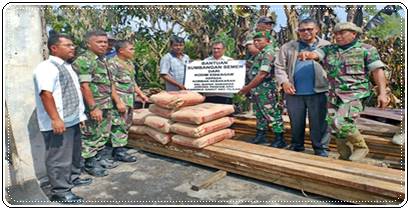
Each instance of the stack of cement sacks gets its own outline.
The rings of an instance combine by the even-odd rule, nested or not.
[[[130,130],[131,133],[140,134],[146,134],[162,144],[166,144],[171,141],[177,144],[197,148],[201,148],[225,139],[232,138],[234,134],[233,130],[225,129],[233,124],[233,118],[227,116],[234,112],[233,105],[227,105],[207,103],[203,103],[204,97],[198,93],[187,91],[173,91],[165,92],[166,91],[150,96],[151,104],[148,109],[135,110],[133,121],[133,125]]]
[[[184,107],[172,114],[170,118],[176,122],[171,127],[171,132],[178,134],[172,136],[172,140],[174,143],[190,147],[198,148],[202,148],[220,141],[234,137],[234,131],[228,128],[233,124],[234,120],[232,117],[226,117],[235,111],[232,105],[217,104],[211,103],[203,103],[194,106]]]

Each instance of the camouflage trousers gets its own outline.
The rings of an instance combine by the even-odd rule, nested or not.
[[[269,88],[259,88],[252,94],[251,98],[254,104],[253,109],[255,113],[257,120],[257,130],[268,130],[268,126],[271,126],[274,133],[283,133],[284,129],[282,117],[283,107],[279,100],[277,95],[273,89]]]
[[[112,109],[102,109],[103,117],[102,121],[98,123],[97,121],[93,120],[88,112],[86,114],[88,119],[85,121],[83,126],[81,126],[82,154],[81,154],[83,158],[87,158],[94,157],[97,153],[99,151],[103,149],[110,138],[111,129],[112,125]]]
[[[338,139],[346,139],[350,135],[358,131],[358,129],[356,125],[356,121],[359,116],[359,113],[363,111],[363,106],[361,100],[356,100],[347,103],[339,102],[335,104],[328,103],[328,115],[327,120],[330,130],[331,134],[335,136]]]
[[[133,107],[127,107],[125,114],[123,114],[119,113],[117,109],[113,109],[113,115],[111,133],[111,142],[113,147],[122,147],[128,144],[128,131],[132,124]]]

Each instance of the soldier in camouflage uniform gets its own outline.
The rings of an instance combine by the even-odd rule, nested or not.
[[[283,138],[283,133],[284,131],[282,117],[282,106],[278,103],[276,87],[273,77],[273,64],[275,56],[275,53],[269,39],[269,33],[265,32],[256,32],[254,38],[255,47],[261,51],[255,57],[251,68],[247,75],[250,82],[238,92],[245,95],[250,92],[251,98],[254,103],[254,109],[257,120],[257,132],[256,136],[252,141],[252,143],[262,143],[266,142],[266,132],[268,129],[269,124],[275,134],[275,139],[270,146],[282,148],[287,146]]]
[[[256,31],[251,33],[245,38],[245,42],[243,44],[247,49],[248,50],[252,50],[248,48],[252,46],[247,45],[253,43],[253,37],[255,34],[255,32],[267,32],[270,34],[269,37],[270,43],[275,51],[277,50],[277,44],[276,40],[274,36],[273,26],[275,25],[275,21],[272,20],[272,18],[265,16],[261,16],[258,20],[255,30]]]
[[[137,85],[134,79],[135,77],[135,71],[133,63],[131,61],[134,55],[134,49],[133,44],[127,41],[121,40],[115,43],[116,56],[109,61],[109,69],[112,74],[113,90],[113,98],[117,109],[113,109],[113,115],[111,135],[111,142],[114,149],[113,150],[112,155],[115,160],[126,162],[135,162],[136,158],[128,154],[127,153],[124,147],[128,142],[128,131],[132,123],[133,107],[135,99],[134,93],[138,94],[144,103],[149,99],[142,92]]]
[[[383,108],[387,106],[389,100],[386,94],[386,79],[383,70],[386,66],[380,59],[378,52],[373,46],[360,42],[358,38],[358,34],[362,33],[362,29],[349,22],[337,24],[334,29],[334,33],[336,44],[326,46],[313,52],[304,52],[299,54],[299,59],[318,59],[322,61],[324,67],[328,72],[327,74],[330,86],[328,105],[329,111],[328,121],[332,134],[336,139],[340,159],[355,161],[363,159],[368,154],[369,150],[363,137],[360,133],[355,122],[361,111],[363,111],[362,100],[370,95],[370,75],[379,89],[378,102],[378,106]]]
[[[86,110],[85,112],[88,118],[85,122],[85,125],[81,127],[82,151],[82,156],[85,160],[84,170],[92,176],[105,176],[109,173],[100,165],[96,156],[98,152],[102,150],[107,142],[109,141],[111,129],[112,113],[111,111],[113,107],[111,96],[112,89],[110,76],[104,56],[106,52],[108,44],[107,36],[104,31],[91,31],[86,34],[87,50],[84,54],[78,57],[73,63],[73,67],[79,76],[81,86],[81,90],[86,104]]]

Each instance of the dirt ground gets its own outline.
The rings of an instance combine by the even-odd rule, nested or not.
[[[122,205],[126,206],[155,205],[233,205],[238,206],[247,205],[267,206],[290,205],[344,205],[344,202],[305,192],[230,173],[220,180],[207,188],[196,191],[191,189],[193,183],[204,179],[218,170],[207,167],[134,149],[129,149],[127,152],[139,158],[136,163],[121,163],[118,167],[109,170],[109,175],[105,177],[94,178],[92,185],[77,187],[73,189],[76,194],[85,198],[85,205]],[[26,187],[23,191],[16,189],[9,189],[9,203],[20,205],[45,204],[54,205],[58,203],[42,202],[47,199],[36,194],[35,188]],[[382,162],[369,159],[365,159],[368,163],[382,166]],[[45,185],[42,189],[46,196],[49,196],[49,186]],[[337,158],[337,154],[331,151],[329,158]],[[81,177],[92,177],[84,173]],[[304,153],[314,153],[308,149]],[[41,201],[37,203],[32,201]]]

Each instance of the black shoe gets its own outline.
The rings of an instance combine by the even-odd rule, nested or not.
[[[290,145],[287,149],[292,151],[301,152],[305,150],[305,148],[301,146],[297,146],[292,144],[293,145]]]
[[[95,157],[93,157],[85,159],[85,163],[84,168],[85,172],[93,176],[100,177],[107,176],[108,174],[108,173],[105,169],[101,167]]]
[[[64,195],[52,195],[50,199],[50,201],[57,202],[64,204],[80,204],[84,202],[84,200],[83,198],[76,195],[70,191]]]
[[[100,166],[106,169],[111,169],[116,167],[120,165],[119,164],[118,162],[111,159],[102,159],[97,162],[101,165]]]
[[[72,182],[75,187],[81,186],[88,185],[92,183],[92,178],[78,178],[76,179]]]
[[[250,143],[257,144],[261,144],[266,143],[266,131],[264,130],[257,130],[256,135],[250,142]]]
[[[136,162],[136,157],[132,156],[127,153],[125,148],[121,147],[118,147],[113,149],[113,153],[112,155],[114,159],[114,160],[118,161],[127,162]]]
[[[328,151],[324,150],[315,150],[314,153],[316,155],[324,157],[328,157],[329,153],[328,155]]]
[[[271,144],[270,146],[276,148],[284,148],[288,146],[286,142],[284,140],[283,133],[275,133],[275,139]]]

